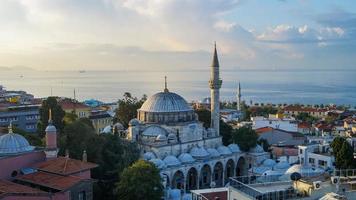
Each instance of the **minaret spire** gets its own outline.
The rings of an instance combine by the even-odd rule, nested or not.
[[[211,94],[211,128],[215,130],[217,136],[221,134],[219,132],[220,124],[220,102],[219,97],[220,99],[220,93],[219,91],[221,87],[222,81],[220,78],[219,71],[219,63],[216,45],[216,42],[214,42],[214,50],[213,59],[211,67],[211,75],[209,83]]]
[[[240,80],[238,86],[237,102],[237,110],[240,111],[241,111],[241,89]]]
[[[169,92],[168,88],[167,87],[167,76],[165,76],[165,85],[164,92]]]

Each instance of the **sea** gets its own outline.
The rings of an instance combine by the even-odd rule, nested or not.
[[[36,97],[46,97],[52,95],[57,96],[74,97],[74,90],[76,99],[80,100],[95,99],[106,102],[114,102],[121,98],[125,92],[129,92],[134,96],[139,98],[144,94],[149,96],[164,89],[164,77],[167,76],[168,88],[171,92],[177,93],[184,97],[187,101],[198,101],[210,96],[208,81],[210,77],[210,70],[182,71],[50,71],[28,70],[0,70],[0,84],[7,90],[22,90],[32,94]],[[223,82],[221,90],[221,99],[228,101],[236,101],[238,83],[241,82],[242,99],[249,103],[272,103],[276,104],[283,103],[322,104],[331,104],[356,106],[356,69],[354,70],[226,70],[221,72],[221,78]]]

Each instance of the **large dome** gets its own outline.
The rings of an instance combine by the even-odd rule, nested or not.
[[[34,147],[29,145],[28,141],[22,136],[18,134],[14,133],[10,133],[0,136],[0,155],[5,155],[14,154],[31,151],[35,148]]]
[[[152,96],[147,99],[139,110],[141,111],[150,112],[178,112],[191,111],[192,109],[188,104],[184,98],[179,95],[175,93],[169,92],[159,92]]]
[[[179,95],[175,93],[170,92],[166,88],[165,91],[157,93],[150,97],[145,101],[141,107],[137,112],[138,118],[141,122],[151,123],[166,124],[170,124],[182,122],[191,122],[196,120],[196,116],[194,111],[184,98]]]

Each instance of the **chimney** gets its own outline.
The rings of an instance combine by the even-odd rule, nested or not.
[[[58,153],[57,142],[57,132],[56,128],[52,123],[52,113],[50,108],[49,111],[49,116],[48,125],[45,130],[46,134],[45,136],[46,138],[46,150],[45,148],[46,157],[47,159],[56,158]]]
[[[83,162],[87,162],[87,155],[86,150],[83,151],[82,160]]]

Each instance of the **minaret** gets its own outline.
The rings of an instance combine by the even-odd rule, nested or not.
[[[211,126],[215,131],[217,136],[219,136],[220,135],[219,130],[220,110],[219,91],[221,87],[222,83],[222,81],[219,76],[219,64],[217,52],[216,47],[216,42],[214,45],[214,52],[213,59],[211,67],[211,75],[209,83],[211,94]]]
[[[57,144],[57,131],[55,127],[52,123],[52,113],[50,108],[49,111],[49,116],[48,125],[45,130],[46,134],[46,146],[45,150],[46,158],[48,159],[57,158],[58,151]]]
[[[240,81],[238,85],[237,101],[237,110],[240,111],[241,111],[241,90]]]

